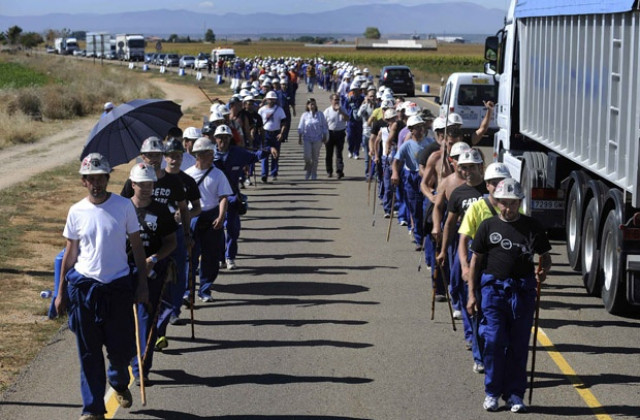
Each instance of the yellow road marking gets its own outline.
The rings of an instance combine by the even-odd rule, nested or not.
[[[110,419],[114,418],[115,414],[116,414],[117,410],[120,406],[116,399],[116,395],[114,390],[110,386],[109,389],[105,395],[104,399],[107,412],[105,415],[105,419]],[[131,387],[134,381],[134,378],[131,367],[129,365],[129,371],[130,377],[129,388]]]
[[[587,405],[593,412],[598,420],[611,420],[611,417],[606,412],[604,408],[594,395],[586,386],[580,377],[576,373],[566,360],[560,353],[543,330],[539,327],[538,332],[538,340],[561,371],[569,380],[577,392]]]

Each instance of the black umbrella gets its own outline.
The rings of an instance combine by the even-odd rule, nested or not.
[[[91,132],[80,157],[81,161],[89,153],[97,152],[106,157],[112,167],[125,163],[138,156],[143,141],[150,136],[164,138],[170,129],[176,126],[182,115],[180,106],[173,101],[156,99],[136,99],[115,108],[107,114],[102,116]]]

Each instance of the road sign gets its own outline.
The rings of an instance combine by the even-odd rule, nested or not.
[[[161,41],[157,41],[156,45],[155,48],[156,46],[156,51],[158,52],[162,51],[162,45]]]

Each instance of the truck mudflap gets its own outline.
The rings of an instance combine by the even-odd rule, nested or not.
[[[626,260],[627,282],[627,301],[633,305],[640,306],[640,255],[627,255]]]

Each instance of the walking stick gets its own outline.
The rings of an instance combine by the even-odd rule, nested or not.
[[[213,104],[214,102],[202,88],[199,84],[198,87],[200,90],[204,95],[210,102],[211,103]]]
[[[438,275],[438,271],[436,267],[432,268],[433,272],[432,290],[431,311],[431,316],[430,320],[434,320],[435,309],[436,297],[436,284]]]
[[[189,277],[188,279],[189,283],[188,287],[190,292],[189,294],[190,310],[191,334],[191,340],[195,340],[194,323],[194,315],[195,293],[195,284],[194,273],[191,265],[193,264],[192,257],[192,246],[187,246],[188,254],[188,260],[189,265],[188,267],[189,273]]]
[[[391,212],[389,220],[388,230],[387,231],[386,242],[389,242],[393,218],[395,202],[395,187],[392,187],[391,190],[392,195],[391,208]]]
[[[367,184],[368,184],[368,196],[367,205],[370,205],[371,187],[372,179],[374,171],[374,167],[375,163],[374,162],[370,162],[372,163],[369,173],[369,176]],[[375,202],[374,200],[374,204],[375,206]]]
[[[455,320],[453,316],[453,311],[451,302],[449,294],[449,286],[448,281],[444,275],[442,277],[445,290],[445,296],[448,306],[449,309],[452,326],[453,331],[457,331],[456,329]],[[442,267],[441,267],[436,263],[441,271],[441,275],[442,273]]]
[[[143,367],[141,354],[139,330],[138,331],[139,325],[137,309],[137,305],[135,302],[133,305],[134,320],[135,334],[137,353],[138,364],[141,372],[142,372]],[[140,380],[140,391],[142,406],[146,406],[146,398],[144,382],[144,374],[141,374],[139,378]]]
[[[536,358],[537,340],[538,331],[539,313],[540,305],[541,287],[541,283],[542,282],[538,281],[536,291],[536,302],[534,324],[533,348],[532,353],[532,363],[530,377],[530,386],[528,402],[531,406],[534,383],[535,365]],[[542,263],[542,257],[540,257],[539,261],[538,270],[538,274],[542,269],[541,267]]]
[[[419,257],[418,272],[422,271],[421,270],[422,263],[425,257],[425,252],[424,252],[426,244],[427,237],[425,233],[422,244],[422,252],[421,252]]]
[[[161,306],[163,302],[162,295],[163,297],[167,284],[171,282],[168,280],[170,275],[174,275],[173,279],[175,280],[175,264],[172,259],[167,268],[167,273],[163,282],[162,288],[160,294],[160,298],[158,303],[156,309],[153,321],[151,328],[148,334],[144,353],[142,357],[142,365],[140,365],[140,371],[143,372],[143,366],[146,362],[149,347],[151,343],[152,336],[157,328],[157,321],[159,317]],[[173,272],[169,271],[172,270]]]

